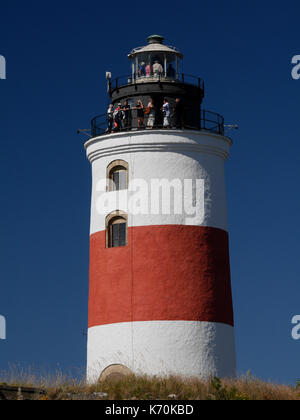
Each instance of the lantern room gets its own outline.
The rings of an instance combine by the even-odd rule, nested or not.
[[[170,80],[178,80],[181,72],[181,63],[184,56],[174,47],[163,45],[164,38],[159,35],[152,35],[147,38],[148,42],[148,45],[133,49],[129,55],[129,58],[131,62],[132,78],[138,81],[147,81],[151,78],[157,78]]]

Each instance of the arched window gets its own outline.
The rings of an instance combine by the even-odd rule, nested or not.
[[[124,212],[116,211],[109,215],[106,219],[106,247],[108,248],[123,247],[127,245],[127,229],[128,221],[127,216]]]
[[[108,179],[107,191],[113,191],[126,190],[128,187],[129,176],[128,173],[128,163],[122,160],[118,160],[113,162],[108,166],[107,171],[107,181]]]

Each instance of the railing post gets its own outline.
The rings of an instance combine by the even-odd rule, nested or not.
[[[200,107],[200,131],[202,128],[202,111]]]
[[[112,96],[112,86],[111,79],[109,79],[108,84],[108,92],[110,99]]]
[[[182,83],[186,82],[185,81],[184,74],[182,72]]]

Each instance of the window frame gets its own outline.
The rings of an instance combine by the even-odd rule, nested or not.
[[[118,210],[113,212],[106,217],[106,247],[107,249],[120,248],[126,247],[128,244],[128,215],[124,212]],[[126,222],[125,223],[125,245],[113,246],[112,230],[111,228],[118,220]]]
[[[116,160],[112,162],[107,166],[107,172],[106,176],[107,180],[107,186],[106,191],[108,192],[112,192],[123,191],[128,190],[129,182],[129,166],[127,162],[123,160]],[[116,173],[119,167],[119,170],[123,170],[126,171],[126,188],[122,189],[112,189],[112,175],[115,171]]]

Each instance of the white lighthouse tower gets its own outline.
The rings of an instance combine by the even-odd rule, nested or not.
[[[124,79],[108,80],[109,90],[114,112],[96,117],[92,122],[92,138],[85,144],[87,156],[91,163],[93,180],[91,214],[89,323],[88,340],[88,380],[92,382],[111,375],[130,373],[153,375],[179,375],[206,378],[212,375],[220,377],[234,376],[236,368],[228,238],[224,166],[233,141],[224,135],[224,120],[220,115],[203,110],[204,84],[202,80],[181,73],[182,54],[175,48],[164,45],[162,36],[154,35],[148,38],[148,45],[133,50],[129,55],[132,73]]]

